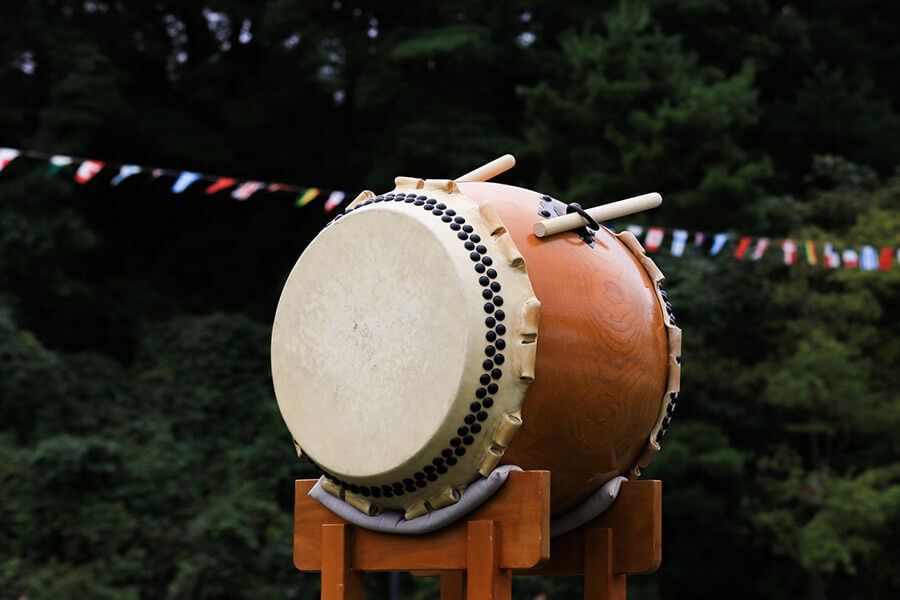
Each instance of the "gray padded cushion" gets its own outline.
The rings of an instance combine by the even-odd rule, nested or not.
[[[550,535],[555,537],[576,529],[597,517],[607,510],[615,500],[619,492],[622,482],[626,481],[627,477],[619,476],[610,480],[580,504],[567,512],[552,519]]]
[[[402,511],[387,511],[375,516],[366,515],[323,489],[321,483],[324,477],[319,480],[308,494],[338,516],[352,524],[378,532],[407,535],[425,534],[450,525],[475,509],[492,496],[505,482],[510,472],[523,470],[514,465],[505,465],[496,468],[487,478],[480,478],[467,487],[459,502],[408,521],[404,519]],[[551,520],[551,537],[569,532],[592,520],[607,510],[615,499],[625,477],[616,477],[605,484],[575,508]]]
[[[437,530],[453,523],[481,505],[504,484],[510,471],[522,471],[518,466],[506,465],[497,468],[486,478],[480,478],[468,486],[457,503],[437,510],[417,518],[407,521],[402,511],[389,510],[375,516],[366,515],[350,505],[321,488],[322,477],[307,494],[323,504],[336,515],[355,525],[375,531],[387,533],[409,535],[423,534]]]

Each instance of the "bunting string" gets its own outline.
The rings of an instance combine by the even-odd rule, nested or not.
[[[760,261],[766,256],[774,254],[786,265],[794,265],[800,262],[827,268],[850,268],[868,271],[889,271],[900,263],[900,249],[866,244],[857,249],[847,246],[840,250],[834,242],[818,243],[812,240],[779,239],[725,233],[690,232],[685,229],[673,229],[627,225],[626,229],[634,234],[650,253],[661,252],[667,249],[670,256],[683,257],[688,250],[695,255],[712,256],[729,255],[738,261]],[[181,194],[196,185],[202,185],[204,194],[209,195],[226,192],[236,201],[245,201],[257,194],[278,192],[296,194],[295,206],[304,207],[318,199],[323,200],[323,211],[332,212],[348,198],[344,191],[323,189],[292,184],[251,180],[184,170],[178,170],[141,165],[112,163],[94,159],[0,146],[0,173],[16,158],[24,157],[49,162],[47,177],[52,177],[65,167],[76,166],[73,180],[82,185],[91,181],[104,170],[116,171],[109,181],[109,186],[117,186],[127,179],[143,175],[151,180],[166,177],[174,179],[170,189],[173,194]],[[730,242],[735,242],[732,251]]]
[[[835,242],[820,243],[812,240],[799,241],[791,238],[774,238],[737,235],[730,233],[717,233],[695,232],[691,244],[692,255],[710,256],[729,255],[736,260],[761,261],[771,247],[770,255],[774,254],[784,265],[793,265],[803,262],[813,266],[822,266],[828,268],[850,268],[868,271],[888,271],[900,265],[900,248],[888,247],[877,247],[871,244],[864,244],[858,249],[848,246],[839,251]],[[667,249],[670,256],[681,257],[685,255],[691,236],[687,230],[628,225],[624,228],[636,236],[650,253],[661,252]],[[729,242],[734,242],[733,251]]]
[[[296,194],[296,206],[305,206],[316,199],[324,199],[323,210],[330,213],[346,200],[346,192],[339,190],[329,190],[286,183],[258,181],[191,171],[145,166],[147,165],[113,163],[95,159],[8,147],[0,147],[0,172],[14,160],[21,157],[49,162],[47,177],[53,177],[63,168],[76,165],[74,180],[80,184],[87,184],[105,169],[116,172],[109,181],[109,185],[117,186],[127,179],[142,175],[152,180],[162,177],[174,178],[171,188],[172,194],[182,194],[194,185],[204,185],[203,194],[210,195],[227,191],[234,200],[247,201],[255,194],[278,192]]]

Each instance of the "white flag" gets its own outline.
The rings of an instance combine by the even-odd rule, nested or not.
[[[253,194],[264,186],[263,182],[255,181],[248,181],[238,186],[231,194],[232,198],[243,201],[249,199]]]
[[[838,253],[834,248],[833,243],[825,243],[823,249],[824,260],[826,265],[830,268],[835,268],[840,267],[841,263],[840,255]]]
[[[61,168],[72,164],[73,160],[72,156],[60,155],[53,155],[49,160],[52,165],[57,168]]]
[[[325,212],[329,212],[338,206],[344,201],[345,197],[345,192],[341,191],[332,191],[329,196],[325,203],[324,208]]]
[[[757,242],[751,255],[751,260],[757,261],[761,259],[765,252],[770,242],[769,238],[759,238]]]
[[[111,179],[110,183],[112,186],[116,186],[126,179],[141,172],[142,170],[140,166],[134,165],[122,165],[120,168],[118,173]]]
[[[673,231],[672,237],[673,237],[670,251],[672,256],[681,257],[683,254],[688,237],[688,232],[685,230],[677,229]]]
[[[0,172],[11,162],[20,155],[20,151],[12,148],[0,147]]]
[[[657,227],[650,227],[647,232],[644,244],[647,251],[654,252],[658,250],[664,239],[664,229]]]

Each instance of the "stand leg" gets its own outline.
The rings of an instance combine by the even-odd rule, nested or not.
[[[612,529],[587,529],[584,533],[584,600],[626,600],[626,575],[618,575],[613,573],[613,533]]]
[[[465,571],[442,571],[440,575],[441,583],[441,600],[465,600],[465,585],[466,587]]]
[[[322,551],[321,600],[362,600],[364,596],[364,572],[353,571],[351,567],[351,528],[344,524],[322,524]]]
[[[495,522],[490,520],[468,522],[467,551],[467,600],[510,600],[511,594],[512,570],[499,568],[499,533]]]

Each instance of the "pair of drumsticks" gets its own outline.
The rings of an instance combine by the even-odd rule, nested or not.
[[[653,192],[583,210],[583,211],[597,222],[614,219],[657,207],[661,204],[662,198],[659,193]],[[580,214],[576,212],[570,214],[554,217],[535,223],[533,232],[536,236],[541,238],[577,228],[585,225],[586,219]],[[510,154],[506,154],[482,166],[459,177],[454,181],[461,182],[485,182],[515,166],[515,158]]]

